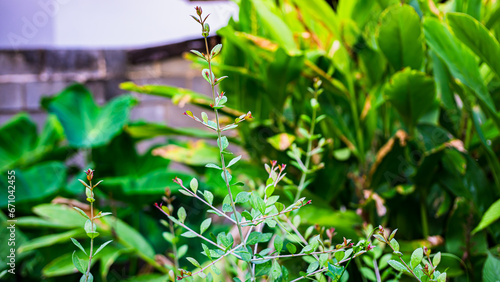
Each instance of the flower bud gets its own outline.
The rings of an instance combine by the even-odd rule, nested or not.
[[[201,16],[202,14],[202,8],[198,6],[196,6],[195,9],[198,16]]]
[[[93,177],[93,172],[94,172],[93,170],[89,168],[85,173],[86,173],[88,181],[91,181]]]
[[[209,36],[210,28],[209,24],[207,23],[206,22],[203,26],[202,36],[204,37],[208,37]]]

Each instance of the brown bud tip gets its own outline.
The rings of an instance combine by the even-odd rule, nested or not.
[[[196,6],[195,9],[198,16],[201,16],[202,12],[202,8],[198,6]]]
[[[87,178],[90,182],[92,180],[93,176],[93,172],[94,172],[93,170],[89,168],[86,172],[85,170],[86,176],[87,174]]]
[[[182,180],[177,177],[176,176],[173,180],[174,182],[182,186],[183,183]]]

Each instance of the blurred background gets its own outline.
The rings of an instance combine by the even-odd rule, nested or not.
[[[75,248],[70,239],[76,237],[87,251],[89,243],[83,228],[85,221],[72,206],[90,212],[80,179],[86,179],[85,170],[93,167],[95,181],[103,180],[96,192],[96,209],[113,213],[99,222],[97,244],[113,240],[93,261],[92,271],[96,281],[172,281],[167,274],[174,269],[194,269],[185,257],[193,257],[203,265],[209,264],[198,241],[182,237],[183,229],[171,226],[153,204],[167,202],[174,213],[182,207],[187,211],[187,225],[198,227],[207,216],[214,220],[208,233],[235,232],[231,225],[207,211],[199,202],[183,196],[171,179],[178,177],[187,183],[195,176],[199,181],[199,189],[213,192],[215,205],[220,206],[228,193],[217,171],[205,168],[206,163],[220,163],[215,134],[182,115],[188,109],[198,116],[203,109],[212,120],[211,88],[200,74],[207,64],[188,50],[205,51],[200,28],[189,15],[195,14],[194,6],[202,6],[211,27],[209,47],[221,42],[224,47],[212,63],[216,76],[229,76],[217,88],[229,97],[220,123],[227,124],[251,110],[253,119],[227,132],[231,151],[244,158],[230,169],[234,180],[233,193],[262,190],[267,175],[262,165],[272,160],[287,164],[287,177],[274,193],[287,205],[302,195],[313,202],[293,216],[293,224],[309,238],[318,234],[327,239],[326,229],[334,228],[334,242],[342,242],[343,237],[356,241],[370,239],[370,232],[378,225],[398,230],[397,237],[406,262],[414,249],[424,246],[443,255],[438,270],[447,272],[449,281],[496,281],[500,275],[500,159],[500,62],[500,1],[491,0],[339,0],[251,0],[215,1],[151,0],[86,0],[0,0],[0,223],[9,227],[8,219],[15,219],[15,275],[8,273],[11,231],[3,226],[0,235],[0,278],[9,281],[78,281],[80,276],[71,259]],[[393,254],[384,245],[373,241],[377,248],[347,266],[349,281],[411,281],[411,277],[402,274],[387,265]],[[215,281],[230,281],[242,272],[233,259],[220,260],[221,275],[211,271]],[[308,263],[300,260],[283,260],[292,277],[298,277]],[[321,80],[322,94],[309,91]],[[272,267],[263,263],[262,280]],[[316,281],[330,281],[325,277],[317,276]]]

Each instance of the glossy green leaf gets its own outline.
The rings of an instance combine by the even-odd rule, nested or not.
[[[423,37],[420,19],[414,8],[408,5],[394,5],[382,13],[378,39],[379,46],[382,51],[395,70],[398,71],[406,67],[419,70],[423,61]]]
[[[94,256],[96,256],[102,249],[113,241],[114,240],[110,240],[104,243],[95,251]]]
[[[15,169],[15,200],[16,204],[31,202],[40,201],[49,196],[56,194],[64,184],[66,180],[66,168],[63,162],[52,161],[33,166],[25,170]],[[7,207],[8,203],[8,186],[10,185],[5,175],[5,180],[0,182],[0,207]]]
[[[252,2],[264,28],[271,34],[273,40],[274,40],[289,51],[296,49],[296,46],[293,35],[291,31],[286,25],[284,21],[270,10],[268,4],[261,0],[254,0]]]
[[[496,38],[478,21],[469,15],[460,13],[448,13],[446,17],[449,25],[455,36],[467,46],[487,64],[496,75],[500,78],[500,62],[498,59],[500,56],[500,45]]]
[[[82,259],[77,256],[76,252],[77,251],[73,252],[72,259],[74,265],[77,269],[79,271],[84,274],[85,274],[87,270],[88,264],[85,260]]]
[[[465,47],[457,38],[453,36],[444,24],[435,19],[427,18],[424,22],[424,32],[427,43],[431,48],[447,65],[452,75],[462,83],[472,90],[483,110],[487,112],[500,129],[500,119],[497,113],[492,99],[485,85],[481,76],[475,59],[470,50]]]
[[[277,252],[280,253],[283,248],[283,238],[280,236],[276,236],[274,239],[274,246]]]
[[[35,123],[30,119],[28,115],[22,113],[15,116],[9,120],[0,127],[0,172],[16,167],[20,167],[26,165],[39,161],[58,150],[57,146],[64,137],[62,128],[59,122],[53,115],[49,115],[41,135],[37,135],[37,128]]]
[[[423,249],[421,248],[415,249],[411,256],[410,264],[412,269],[419,265],[421,262],[423,258]]]
[[[403,264],[402,264],[399,262],[394,260],[390,260],[389,259],[388,264],[396,270],[402,272],[407,271]]]
[[[201,224],[200,229],[200,234],[202,234],[210,227],[212,220],[211,218],[209,218],[205,219]]]
[[[500,218],[500,199],[499,199],[492,204],[484,214],[480,222],[476,228],[472,231],[472,234],[476,233],[482,230],[487,227]]]
[[[71,237],[79,237],[83,234],[83,230],[72,230],[66,232],[48,235],[41,236],[31,240],[23,244],[18,248],[18,252],[21,253],[40,248],[54,245],[60,243],[65,242],[69,242]]]
[[[122,130],[128,119],[130,109],[136,101],[130,96],[120,96],[114,99],[102,108],[98,107],[95,103],[90,92],[81,85],[76,84],[67,88],[57,95],[49,100],[47,107],[49,111],[57,116],[63,127],[66,136],[70,145],[81,148],[85,148],[102,145],[108,142]]]
[[[488,253],[488,256],[484,265],[482,273],[483,275],[483,281],[486,282],[497,282],[500,276],[500,259],[494,256],[490,253]]]
[[[432,78],[419,71],[407,68],[395,74],[394,74],[384,91],[386,100],[390,102],[398,112],[406,125],[412,128],[416,125],[418,121],[431,107],[434,102],[435,96],[435,84]]]
[[[70,238],[71,240],[75,245],[76,246],[81,250],[87,255],[87,254],[83,247],[78,241],[73,238]]]

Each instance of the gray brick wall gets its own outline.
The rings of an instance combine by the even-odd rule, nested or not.
[[[210,89],[201,77],[200,71],[192,68],[190,63],[179,56],[155,60],[137,62],[129,59],[125,50],[55,50],[5,51],[0,50],[0,125],[4,123],[10,118],[21,111],[28,112],[40,127],[46,119],[46,113],[40,106],[40,99],[46,96],[54,95],[70,84],[77,82],[85,84],[93,94],[97,103],[102,104],[114,97],[126,93],[118,87],[121,82],[133,81],[139,84],[164,84],[192,89],[206,94],[210,94]],[[175,126],[193,125],[181,117],[185,109],[181,109],[171,103],[168,99],[134,93],[141,103],[132,110],[131,119],[141,119],[153,122],[164,123]]]

